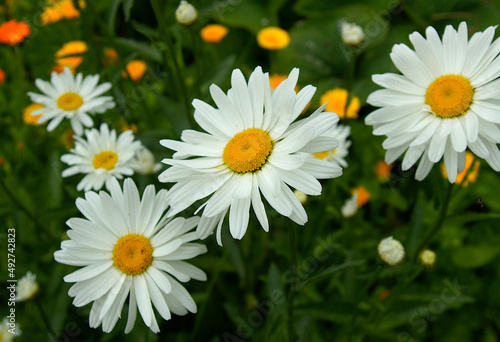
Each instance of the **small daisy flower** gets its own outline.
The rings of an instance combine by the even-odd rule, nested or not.
[[[36,275],[29,271],[28,271],[26,275],[19,279],[16,290],[16,301],[26,301],[31,299],[38,293],[39,289],[39,285],[36,281]]]
[[[114,108],[115,104],[111,96],[100,96],[111,88],[111,83],[107,82],[97,85],[99,81],[99,75],[90,75],[83,78],[81,72],[74,76],[69,68],[65,66],[63,74],[53,72],[51,76],[51,81],[47,82],[40,79],[35,79],[35,84],[44,94],[40,94],[29,92],[28,94],[33,102],[43,104],[45,108],[34,111],[31,115],[42,115],[38,121],[38,125],[50,121],[47,127],[48,132],[54,130],[64,118],[70,119],[72,130],[78,135],[83,134],[83,126],[89,127],[93,127],[93,120],[89,114],[102,113],[109,109]]]
[[[108,125],[103,123],[99,129],[85,130],[86,140],[79,136],[75,135],[75,147],[67,154],[61,156],[61,161],[71,166],[62,172],[62,177],[68,177],[80,173],[87,174],[77,186],[77,190],[82,190],[87,191],[91,189],[98,190],[102,188],[105,183],[109,190],[109,183],[113,177],[120,179],[124,176],[129,176],[133,174],[135,165],[132,161],[136,154],[142,146],[140,141],[134,141],[134,135],[129,129],[118,136],[114,129],[110,131]]]
[[[294,188],[308,195],[321,195],[321,185],[318,180],[337,177],[343,173],[341,167],[333,163],[315,158],[312,153],[331,150],[339,145],[335,138],[320,136],[339,122],[336,113],[323,112],[324,105],[308,117],[292,124],[314,95],[315,87],[306,85],[298,94],[294,91],[300,70],[294,68],[288,78],[279,85],[272,94],[268,74],[264,74],[258,66],[251,75],[247,84],[241,70],[233,70],[231,81],[232,87],[226,95],[216,84],[209,88],[218,110],[196,98],[193,102],[195,120],[207,133],[190,130],[182,131],[181,142],[172,140],[160,140],[162,145],[175,151],[172,159],[163,159],[163,163],[172,166],[159,175],[159,181],[177,183],[168,191],[171,208],[170,216],[180,212],[198,200],[210,196],[201,207],[203,211],[200,225],[197,230],[202,238],[208,237],[217,224],[216,240],[221,244],[221,227],[225,216],[229,211],[229,228],[233,238],[242,239],[247,229],[251,205],[264,231],[270,230],[261,194],[276,211],[302,225],[307,222],[307,214],[290,187]]]
[[[331,137],[337,139],[339,143],[338,147],[334,149],[329,151],[321,152],[314,153],[314,156],[319,159],[327,160],[338,164],[343,167],[347,167],[348,165],[344,158],[348,155],[349,151],[348,150],[351,145],[351,141],[346,139],[349,137],[351,128],[349,126],[339,125],[334,126],[322,136]]]
[[[164,213],[167,206],[166,190],[161,190],[156,194],[154,185],[147,186],[141,199],[135,183],[129,178],[124,180],[123,192],[117,180],[113,178],[110,184],[110,194],[104,191],[97,193],[90,191],[85,194],[85,199],[77,198],[76,205],[85,218],[71,218],[66,223],[71,229],[66,233],[71,239],[61,242],[61,250],[54,252],[55,261],[68,265],[84,267],[64,277],[65,282],[76,282],[67,293],[74,298],[73,303],[77,308],[93,302],[89,319],[90,327],[95,328],[101,325],[104,332],[111,332],[121,314],[125,302],[128,297],[128,316],[125,333],[130,332],[134,326],[138,310],[145,324],[155,333],[160,332],[153,308],[166,320],[171,319],[171,313],[181,315],[197,312],[196,305],[189,293],[179,282],[186,282],[192,279],[204,281],[207,277],[203,271],[185,261],[206,252],[206,246],[191,242],[196,239],[196,234],[190,232],[199,222],[199,217],[167,219]]]
[[[449,181],[454,184],[458,173],[464,169],[467,147],[478,156],[485,159],[495,171],[500,171],[500,152],[497,145],[500,141],[500,104],[500,65],[498,56],[500,52],[500,40],[493,41],[496,27],[490,27],[483,32],[476,32],[469,41],[466,22],[462,22],[456,31],[452,26],[447,26],[441,41],[434,27],[427,27],[425,38],[416,31],[409,36],[415,51],[403,44],[395,45],[391,53],[391,58],[403,75],[391,74],[373,75],[373,81],[387,89],[377,90],[368,97],[368,103],[381,108],[367,116],[365,123],[374,126],[374,135],[386,135],[387,139],[383,142],[383,146],[387,151],[385,160],[389,165],[405,153],[402,165],[403,170],[408,170],[420,159],[415,178],[421,181],[428,175],[434,165],[443,158]]]

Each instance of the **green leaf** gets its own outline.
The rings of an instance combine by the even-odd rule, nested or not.
[[[500,213],[466,213],[468,214],[455,215],[447,217],[445,220],[446,223],[452,225],[464,224],[464,223],[481,221],[490,220],[499,220],[500,218]]]
[[[134,0],[124,0],[123,5],[123,9],[126,23],[127,22],[130,20],[130,13],[134,3]]]
[[[138,53],[139,54],[149,58],[159,63],[162,59],[161,52],[157,49],[146,43],[138,41],[133,39],[125,38],[116,38],[116,42],[120,45]]]
[[[331,275],[339,271],[349,268],[358,266],[363,264],[367,261],[365,260],[359,260],[355,261],[351,261],[340,265],[333,265],[315,274],[314,274],[309,278],[305,280],[299,285],[299,289],[301,289],[305,286],[313,282],[314,282]]]
[[[474,246],[466,246],[458,248],[452,252],[451,257],[452,262],[457,266],[463,268],[477,268],[482,266],[488,263],[494,259],[499,252],[498,246],[488,245],[476,245]]]

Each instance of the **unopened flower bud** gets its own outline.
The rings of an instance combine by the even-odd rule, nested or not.
[[[360,46],[364,42],[365,36],[362,28],[358,25],[345,22],[341,23],[341,36],[342,40],[345,45],[354,46]]]
[[[39,289],[39,285],[36,281],[36,275],[28,271],[26,275],[19,279],[17,286],[16,295],[16,301],[26,301],[31,299],[38,293]]]
[[[405,251],[403,245],[397,240],[396,240],[391,236],[380,241],[378,248],[378,253],[381,259],[390,266],[395,266],[401,263],[404,259],[405,255]]]
[[[198,13],[195,7],[186,1],[182,0],[175,13],[176,19],[179,24],[187,26],[191,25],[196,21],[198,17]]]
[[[424,267],[429,268],[434,266],[436,262],[437,258],[435,253],[431,250],[426,249],[426,250],[421,251],[418,258],[419,261]]]
[[[299,200],[302,205],[305,205],[307,202],[308,198],[307,194],[304,193],[298,190],[295,190],[294,193],[295,195]]]

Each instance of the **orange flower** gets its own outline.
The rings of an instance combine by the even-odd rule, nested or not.
[[[5,81],[5,74],[4,70],[0,68],[0,84],[3,84]]]
[[[377,177],[378,180],[383,182],[387,181],[390,177],[390,174],[393,167],[393,164],[388,165],[382,160],[381,160],[376,163],[375,168],[375,173]]]
[[[36,110],[43,108],[44,108],[44,105],[37,103],[32,103],[23,110],[23,120],[25,124],[37,125],[38,120],[41,116],[41,114],[37,115],[32,115],[31,113]]]
[[[25,40],[25,39],[31,32],[30,26],[26,23],[21,21],[19,22],[15,20],[11,20],[0,25],[0,43],[8,44],[13,46]]]
[[[474,156],[472,152],[466,151],[466,156],[465,167],[463,171],[457,174],[456,183],[460,185],[463,181],[463,186],[466,187],[472,182],[476,182],[479,170],[480,161],[476,160],[474,163]],[[442,173],[445,178],[448,178],[444,162],[441,166],[442,168]]]
[[[75,8],[72,0],[62,0],[58,1],[54,1],[52,5],[45,8],[41,16],[41,22],[45,25],[57,22],[63,19],[74,19],[80,17],[80,11]],[[80,0],[79,3],[80,8],[85,8],[86,4],[84,0]]]
[[[64,68],[66,66],[70,68],[73,72],[82,62],[84,57],[78,56],[73,55],[81,55],[88,50],[87,44],[83,41],[70,41],[72,42],[65,43],[62,48],[57,51],[55,55],[57,65],[58,65]],[[70,55],[72,57],[66,57]]]
[[[358,112],[360,108],[360,102],[359,97],[353,96],[348,106],[347,107],[347,102],[349,94],[347,90],[342,88],[335,88],[328,91],[320,97],[320,101],[321,105],[328,103],[324,111],[328,111],[337,113],[341,119],[345,118],[354,119],[358,119]]]
[[[352,189],[351,192],[352,195],[357,194],[357,204],[358,208],[366,204],[369,200],[371,195],[370,194],[363,186],[359,186],[359,187]]]
[[[103,62],[104,66],[114,65],[118,63],[119,62],[119,58],[118,54],[115,49],[111,48],[105,48],[104,51],[104,56],[105,58]]]
[[[281,82],[282,82],[288,78],[288,75],[274,74],[269,77],[271,89],[273,90],[277,88]],[[296,85],[295,90],[297,93],[299,90],[299,89],[298,85]]]
[[[229,30],[228,28],[222,25],[216,24],[211,24],[206,26],[201,29],[200,34],[203,40],[210,43],[219,43],[227,34]]]
[[[257,41],[259,46],[265,49],[274,50],[282,49],[288,46],[290,42],[290,37],[288,32],[278,27],[266,27],[260,31],[257,35]]]
[[[140,81],[147,70],[147,65],[144,61],[140,60],[132,60],[126,64],[126,72],[122,72],[122,74],[124,78],[128,78],[129,74],[132,80],[136,82]]]

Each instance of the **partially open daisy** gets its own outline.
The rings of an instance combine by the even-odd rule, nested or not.
[[[343,167],[347,167],[349,165],[344,158],[348,155],[349,151],[349,147],[351,146],[351,141],[346,139],[349,137],[351,129],[349,126],[340,125],[336,125],[326,132],[323,136],[330,137],[337,139],[339,143],[338,147],[334,149],[327,151],[314,153],[314,156],[319,159],[327,160],[338,164]]]
[[[115,104],[111,96],[100,96],[111,88],[111,83],[107,82],[97,85],[99,81],[99,75],[90,75],[83,78],[81,72],[74,76],[69,68],[65,67],[64,72],[60,74],[53,72],[51,76],[51,81],[47,82],[40,79],[35,79],[35,84],[44,94],[40,94],[29,92],[28,94],[33,102],[43,104],[44,108],[34,111],[31,115],[42,115],[38,121],[38,124],[44,123],[51,120],[47,127],[48,132],[54,130],[64,118],[70,119],[72,130],[78,135],[83,134],[83,126],[89,127],[93,127],[93,120],[89,114],[102,113],[109,109],[114,108]]]
[[[165,190],[161,190],[156,194],[153,184],[146,187],[142,199],[134,182],[129,178],[124,181],[123,192],[116,178],[110,182],[110,195],[103,191],[97,193],[90,191],[85,194],[85,199],[77,198],[76,205],[85,218],[71,218],[66,223],[71,229],[66,233],[71,239],[61,242],[61,250],[54,252],[55,260],[61,263],[82,268],[64,277],[65,282],[76,282],[67,293],[74,298],[73,303],[78,308],[94,301],[90,312],[89,323],[91,327],[95,328],[102,324],[103,332],[111,332],[121,314],[124,303],[129,298],[127,325],[125,329],[126,334],[131,331],[135,322],[138,308],[145,324],[155,332],[160,331],[152,307],[166,320],[171,319],[171,312],[178,315],[185,315],[188,311],[194,313],[197,309],[195,303],[187,291],[179,282],[186,282],[191,279],[206,280],[206,274],[196,267],[184,261],[206,252],[206,246],[190,242],[196,239],[196,234],[190,232],[199,222],[199,217],[167,219],[164,213],[167,206]]]
[[[485,159],[495,171],[500,171],[500,152],[497,146],[500,141],[500,78],[500,59],[496,57],[500,54],[500,40],[493,41],[495,27],[490,27],[483,32],[475,33],[468,42],[467,25],[462,21],[457,31],[451,26],[446,27],[442,42],[433,26],[426,29],[426,39],[416,31],[409,36],[415,51],[403,44],[395,45],[390,56],[403,75],[391,74],[373,75],[374,82],[388,89],[377,90],[369,96],[368,101],[371,105],[381,107],[366,118],[366,124],[374,126],[374,135],[388,135],[382,146],[387,150],[386,161],[389,165],[406,151],[402,166],[403,170],[410,169],[420,158],[420,163],[416,172],[416,179],[421,180],[427,176],[433,165],[443,157],[449,181],[454,184],[458,173],[464,169],[466,160],[465,151],[468,146],[477,156]]]
[[[94,129],[85,131],[86,140],[79,136],[74,135],[75,141],[75,145],[70,154],[61,155],[61,161],[71,166],[62,172],[62,177],[68,177],[80,173],[87,174],[77,186],[77,190],[98,190],[102,188],[105,183],[109,190],[109,183],[113,177],[120,179],[124,176],[129,176],[134,173],[135,163],[133,159],[136,154],[142,147],[141,141],[134,141],[134,135],[129,129],[118,136],[115,130],[110,131],[107,124],[102,124],[100,130]]]
[[[205,203],[199,208],[204,210],[197,230],[201,238],[206,238],[217,224],[217,241],[221,245],[221,226],[228,210],[230,232],[234,238],[241,239],[247,230],[250,206],[254,209],[255,215],[266,232],[269,228],[266,212],[261,197],[261,193],[275,210],[299,224],[305,224],[308,216],[290,186],[308,195],[320,195],[321,185],[318,180],[340,176],[343,170],[337,165],[314,157],[312,153],[330,150],[338,146],[337,140],[330,137],[319,137],[339,121],[335,113],[323,112],[324,105],[307,118],[292,124],[313,96],[316,87],[306,86],[297,94],[294,89],[298,80],[299,70],[294,68],[286,80],[281,83],[271,95],[269,75],[258,66],[251,75],[247,84],[239,68],[233,71],[231,81],[232,87],[226,95],[217,85],[211,85],[210,91],[218,110],[196,98],[193,102],[195,119],[207,133],[190,130],[182,131],[181,142],[172,140],[160,140],[163,146],[176,151],[171,159],[163,159],[164,163],[172,166],[159,176],[159,181],[177,183],[169,190],[170,216],[180,212],[196,201],[209,196]]]

